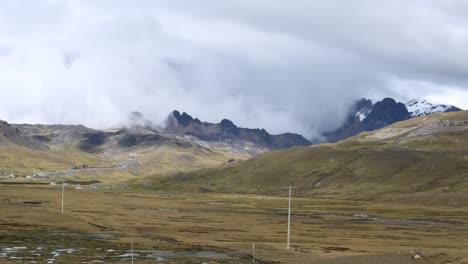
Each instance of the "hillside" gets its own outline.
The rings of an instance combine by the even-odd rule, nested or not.
[[[110,166],[111,164],[102,159],[91,154],[72,149],[51,149],[47,144],[32,137],[26,132],[19,128],[4,121],[0,121],[0,176],[12,174],[21,176],[30,175],[36,172],[62,170],[67,169],[74,164],[86,164],[89,166],[99,167]]]
[[[62,169],[79,166],[87,166],[104,163],[114,167],[121,166],[131,168],[133,175],[144,176],[156,173],[162,175],[177,172],[184,172],[202,168],[222,166],[240,161],[267,151],[271,148],[284,148],[296,145],[307,145],[311,143],[299,135],[288,133],[277,135],[271,135],[263,129],[253,129],[239,128],[229,121],[224,119],[220,124],[212,124],[194,119],[187,114],[175,111],[169,115],[167,127],[160,127],[144,117],[141,112],[132,112],[129,116],[126,124],[114,129],[102,130],[88,128],[82,125],[65,125],[19,124],[11,125],[5,122],[0,128],[4,131],[0,143],[6,148],[0,149],[0,153],[11,156],[11,160],[16,160],[13,149],[19,146],[42,151],[37,154],[33,151],[27,155],[35,159],[35,162],[25,162],[20,165],[6,161],[2,164],[6,168],[16,168],[31,174],[36,170],[43,171]],[[85,163],[76,163],[79,159],[64,160],[65,165],[47,167],[39,164],[46,164],[50,161],[49,152],[63,153],[61,152],[73,153],[78,157],[83,156],[90,157]],[[128,173],[120,172],[114,177],[116,181],[125,180]]]
[[[461,111],[461,109],[451,105],[433,104],[424,100],[411,100],[406,103],[397,102],[394,98],[385,98],[382,100],[375,103],[368,99],[363,99],[356,101],[349,111],[346,119],[342,125],[334,130],[325,132],[322,135],[326,142],[336,142],[358,134],[364,131],[371,131],[382,128],[386,126],[418,116],[424,116],[436,113],[453,112]]]
[[[0,121],[0,147],[20,146],[31,149],[37,149],[35,150],[43,149],[41,150],[47,149],[47,146],[39,142],[34,140],[29,136],[21,130],[15,127],[4,121]]]
[[[329,197],[340,198],[391,201],[408,201],[427,204],[467,205],[468,173],[468,111],[437,114],[413,118],[376,131],[363,133],[349,139],[333,144],[325,144],[308,147],[297,147],[286,150],[268,152],[246,161],[228,167],[202,170],[187,174],[182,173],[169,177],[154,177],[132,182],[132,186],[139,187],[143,185],[162,190],[270,194],[284,194],[283,187],[291,184],[298,187],[297,195],[325,198]]]
[[[141,128],[124,128],[104,131],[91,129],[80,125],[36,125],[23,124],[6,126],[21,136],[22,142],[17,139],[6,141],[0,148],[0,155],[4,158],[0,170],[4,168],[5,172],[13,170],[20,176],[67,169],[78,166],[95,167],[128,167],[131,171],[119,169],[113,172],[110,178],[100,173],[95,173],[83,176],[95,180],[99,180],[103,177],[107,180],[116,181],[128,179],[129,176],[135,176],[150,175],[154,173],[163,174],[209,167],[218,166],[224,163],[245,159],[253,154],[248,152],[234,151],[222,145],[210,146],[205,146],[194,141]],[[252,150],[254,154],[256,150]]]

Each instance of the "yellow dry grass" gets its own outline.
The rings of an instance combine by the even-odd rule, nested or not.
[[[468,208],[459,208],[403,205],[394,203],[376,203],[326,199],[300,198],[293,199],[292,235],[291,240],[294,251],[286,251],[286,214],[287,199],[282,197],[230,194],[191,194],[145,193],[76,190],[69,186],[65,191],[65,215],[60,215],[60,188],[51,186],[0,186],[1,199],[0,225],[19,232],[25,227],[32,230],[60,230],[72,233],[113,233],[117,239],[105,242],[107,247],[120,247],[133,239],[137,245],[149,248],[182,249],[209,248],[224,252],[250,253],[252,242],[256,244],[257,258],[268,263],[276,261],[283,263],[359,263],[359,258],[351,262],[354,258],[347,257],[364,255],[372,263],[413,263],[407,252],[421,247],[425,253],[425,263],[442,263],[438,261],[460,258],[455,263],[463,263],[468,257]],[[387,224],[339,215],[340,214],[364,213],[388,219],[427,219],[441,222],[428,224]],[[23,202],[40,200],[48,202],[39,205],[25,204]],[[399,260],[399,262],[381,262],[386,258]],[[239,263],[248,263],[248,257],[238,259]]]

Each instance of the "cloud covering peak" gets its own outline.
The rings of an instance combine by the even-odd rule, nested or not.
[[[411,98],[425,98],[436,103],[452,104],[464,108],[468,108],[468,63],[464,55],[468,41],[468,4],[461,1],[404,1],[378,2],[369,0],[345,1],[311,1],[299,0],[284,2],[257,0],[218,1],[214,0],[190,1],[175,0],[167,1],[75,1],[31,0],[27,1],[3,1],[0,5],[0,90],[3,101],[0,105],[0,118],[13,122],[54,123],[82,123],[90,127],[102,128],[122,123],[133,109],[142,112],[154,122],[162,121],[172,109],[180,109],[207,121],[216,122],[226,117],[243,127],[262,127],[273,133],[298,132],[312,138],[318,132],[338,127],[354,100],[363,97],[378,98],[392,96],[404,101]]]

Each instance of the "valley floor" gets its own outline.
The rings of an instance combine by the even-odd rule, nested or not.
[[[252,263],[252,244],[255,244],[256,263],[328,263],[332,264],[357,263],[468,263],[468,207],[419,206],[394,203],[374,203],[358,201],[305,198],[294,198],[292,205],[291,242],[292,250],[286,250],[287,211],[287,197],[207,193],[187,194],[175,194],[148,192],[135,192],[78,190],[70,186],[65,189],[65,213],[60,213],[61,186],[14,185],[0,185],[0,263],[94,263],[99,261],[125,263],[130,263],[130,245],[132,240],[136,263]],[[419,254],[422,259],[411,259],[414,254]]]

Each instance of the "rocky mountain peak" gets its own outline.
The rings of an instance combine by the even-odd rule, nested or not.
[[[372,100],[364,98],[362,98],[356,102],[356,107],[359,109],[371,107],[373,104]]]
[[[439,112],[449,112],[460,111],[461,109],[452,105],[437,104],[433,104],[424,99],[422,100],[412,99],[405,104],[407,108],[410,113],[411,117],[426,115]]]
[[[299,145],[302,146],[310,145],[312,143],[300,135],[289,133],[277,135],[272,135],[263,129],[257,129],[241,128],[237,126],[231,121],[227,119],[223,119],[218,123],[201,122],[199,119],[195,118],[184,112],[181,115],[179,111],[175,110],[169,116],[167,120],[165,131],[169,133],[183,134],[193,136],[206,141],[231,142],[250,142],[269,149],[281,149]]]
[[[355,119],[353,118],[355,117],[359,118],[360,121],[363,121],[365,119],[372,109],[373,104],[372,101],[373,100],[363,98],[361,99],[355,103],[354,110],[351,112],[355,112],[354,116],[350,114],[350,118],[348,119],[352,119],[347,121],[347,122],[351,122]]]
[[[398,102],[392,98],[385,98],[382,100],[373,104],[371,100],[362,98],[356,102],[354,106],[350,111],[346,120],[342,126],[332,131],[323,133],[324,138],[330,142],[335,142],[355,135],[364,131],[369,131],[381,128],[385,126],[417,116],[441,112],[448,112],[459,111],[462,109],[449,105],[438,105],[432,104],[424,100],[411,100],[405,104]]]
[[[239,128],[231,121],[227,119],[222,119],[219,125],[223,131],[229,132],[237,134],[239,130]]]
[[[185,112],[184,111],[181,115],[180,112],[178,110],[174,110],[170,115],[168,119],[168,125],[174,125],[187,126],[192,123],[195,123],[200,124],[201,122],[196,117],[195,119],[190,115]]]
[[[380,128],[396,122],[408,119],[410,115],[404,104],[397,102],[391,98],[385,98],[378,102],[373,105],[372,109],[363,121],[367,130],[372,130]]]

